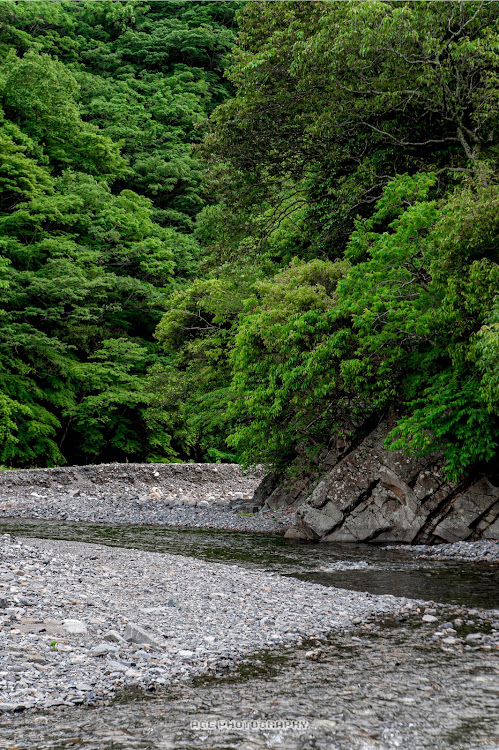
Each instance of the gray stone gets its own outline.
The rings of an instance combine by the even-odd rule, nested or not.
[[[112,651],[115,651],[112,647],[107,644],[99,644],[90,650],[90,655],[96,657],[101,657],[106,655]]]
[[[284,535],[284,538],[290,540],[295,540],[297,541],[306,540],[309,538],[305,532],[298,529],[294,527],[290,527],[292,528],[287,529]]]
[[[44,703],[45,708],[57,707],[58,706],[69,705],[63,699],[57,698],[48,698]]]
[[[265,501],[281,483],[279,478],[273,471],[265,475],[255,490],[252,499],[254,504],[261,507]]]
[[[114,630],[109,630],[102,636],[104,640],[117,643],[124,642],[125,639],[116,631]]]
[[[438,622],[438,618],[434,616],[429,614],[425,614],[422,618],[422,621],[426,623],[433,623]]]
[[[454,498],[450,509],[441,522],[435,527],[434,534],[448,542],[453,542],[469,537],[473,522],[478,518],[484,515],[489,508],[499,499],[499,488],[494,486],[487,477],[483,477],[465,491]]]
[[[303,506],[297,512],[297,518],[299,518],[302,526],[306,526],[313,533],[315,537],[319,538],[330,532],[336,524],[340,522],[343,518],[342,512],[329,502],[327,506],[327,511],[318,510],[308,506]]]
[[[87,627],[85,623],[81,621],[74,619],[67,619],[63,621],[62,627],[69,633],[72,634],[85,634],[87,631]]]
[[[474,643],[482,641],[484,637],[482,633],[470,633],[466,635],[466,639],[465,640],[469,643]]]
[[[93,686],[87,683],[83,682],[80,682],[75,684],[75,689],[80,691],[83,692],[89,692],[93,690]]]
[[[124,638],[126,641],[138,644],[147,644],[161,650],[164,646],[159,639],[153,636],[138,624],[129,621],[125,629]]]
[[[127,671],[128,667],[120,662],[112,660],[108,660],[107,665],[110,670],[116,672],[123,672],[123,673]]]
[[[321,659],[322,655],[322,649],[318,648],[316,648],[305,653],[305,658],[310,659],[308,660],[318,661]]]
[[[496,540],[499,539],[499,518],[487,528],[484,529],[482,534],[483,538]]]
[[[28,622],[22,622],[17,625],[18,629],[23,633],[39,633],[54,637],[67,635],[67,632],[61,623],[52,619],[48,619],[38,623]]]

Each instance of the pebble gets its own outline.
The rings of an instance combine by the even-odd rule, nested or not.
[[[0,579],[9,580],[2,593],[9,605],[0,612],[0,649],[3,655],[0,677],[0,710],[40,709],[107,701],[122,688],[182,683],[198,674],[218,674],[234,668],[244,658],[264,649],[288,647],[308,638],[324,638],[328,633],[341,632],[376,615],[406,613],[409,600],[326,587],[266,572],[168,554],[74,542],[41,539],[17,540],[7,534],[0,537]],[[19,581],[18,569],[23,568],[23,597],[11,583]]]
[[[108,632],[104,633],[104,635],[102,636],[104,640],[117,643],[124,642],[125,638],[122,636],[117,632],[113,630],[109,630]]]
[[[153,636],[138,624],[129,622],[126,626],[123,637],[124,640],[132,643],[141,644],[145,644],[161,649],[163,644],[160,642],[159,638]]]
[[[387,549],[401,549],[409,552],[420,558],[430,558],[439,560],[454,559],[473,562],[486,563],[495,565],[499,565],[499,540],[479,540],[475,541],[463,541],[452,543],[446,543],[431,545],[390,545]]]
[[[467,635],[465,640],[469,643],[474,643],[482,641],[483,637],[483,633],[470,633]]]
[[[98,644],[98,645],[93,648],[92,648],[90,652],[91,656],[98,657],[103,656],[108,654],[111,650],[109,646],[105,644]]]
[[[454,645],[460,641],[456,638],[452,637],[447,637],[442,639],[441,643],[447,645]]]
[[[69,619],[63,621],[62,626],[68,633],[77,634],[84,634],[87,632],[87,628],[86,624],[78,620],[73,620]]]
[[[322,655],[322,649],[319,648],[308,651],[305,655],[305,658],[310,659],[308,660],[318,661],[321,659]]]

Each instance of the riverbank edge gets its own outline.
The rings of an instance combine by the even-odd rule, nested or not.
[[[320,638],[349,629],[379,615],[398,615],[423,604],[412,600],[335,589],[222,563],[211,563],[169,554],[107,547],[101,545],[41,539],[18,539],[5,535],[0,538],[0,581],[4,587],[0,597],[0,640],[4,655],[0,677],[0,711],[40,710],[106,703],[124,689],[171,687],[197,676],[214,674],[232,668],[261,650],[276,651],[298,645],[310,638]],[[131,631],[133,640],[124,640]]]
[[[494,566],[499,566],[499,540],[479,540],[475,541],[459,541],[451,543],[444,543],[428,545],[423,545],[419,544],[413,545],[387,545],[386,549],[404,550],[409,552],[419,559],[446,560],[455,560],[472,563],[488,564]]]
[[[159,528],[185,530],[226,531],[240,533],[272,534],[283,537],[293,521],[290,511],[274,511],[260,512],[250,517],[246,514],[230,511],[211,509],[207,512],[190,509],[172,509],[165,522],[144,518],[140,521],[135,520],[132,524],[122,520],[87,518],[83,519],[77,514],[71,515],[64,512],[63,517],[55,511],[49,515],[23,514],[12,516],[0,513],[0,527],[3,520],[10,521],[59,521],[71,523],[150,526]],[[495,566],[499,566],[499,540],[479,540],[427,545],[364,543],[374,545],[382,549],[404,551],[419,559],[451,560]],[[306,540],[298,540],[303,544],[335,544]]]

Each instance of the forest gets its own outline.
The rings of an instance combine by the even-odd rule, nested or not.
[[[37,2],[6,0],[0,3],[0,460],[5,467],[34,467],[107,462],[235,461],[245,465],[264,464],[282,473],[302,461],[312,461],[334,436],[360,437],[388,412],[395,421],[386,446],[417,455],[440,450],[448,477],[456,479],[473,469],[494,470],[499,442],[499,3],[487,0],[428,2],[379,0],[271,2],[203,2],[124,0]]]

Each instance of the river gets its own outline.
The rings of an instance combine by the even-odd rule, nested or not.
[[[122,695],[109,706],[3,717],[0,727],[0,750],[57,750],[81,747],[90,750],[166,750],[194,748],[253,750],[278,747],[294,750],[381,750],[399,748],[442,750],[496,750],[499,746],[499,677],[497,654],[479,650],[451,654],[438,647],[421,624],[420,616],[371,622],[358,634],[343,633],[284,652],[259,653],[228,677],[203,679],[174,693],[164,690],[151,695],[132,693]],[[445,617],[456,617],[455,608],[499,608],[498,568],[464,562],[416,560],[409,551],[386,549],[371,545],[313,545],[287,542],[277,535],[82,523],[1,519],[0,531],[18,536],[74,540],[178,554],[272,571],[325,585],[430,600]]]

